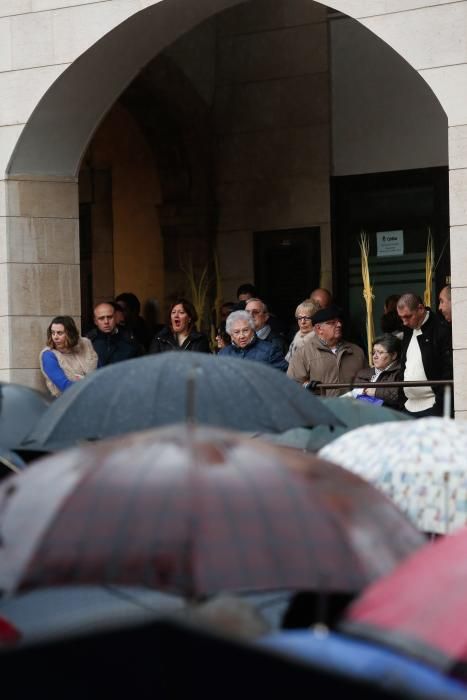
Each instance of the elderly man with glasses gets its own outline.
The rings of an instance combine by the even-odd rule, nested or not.
[[[251,298],[246,302],[245,310],[251,315],[255,329],[256,335],[261,339],[270,342],[278,348],[283,355],[287,354],[288,344],[284,336],[274,331],[269,323],[270,315],[266,304],[260,298]]]
[[[318,310],[312,317],[313,328],[315,335],[293,354],[289,365],[288,376],[311,390],[316,390],[319,383],[332,384],[351,382],[360,370],[368,366],[362,349],[353,343],[343,340],[342,321],[342,312],[337,306],[333,305]],[[348,389],[330,389],[326,391],[326,396],[337,396],[345,393]]]

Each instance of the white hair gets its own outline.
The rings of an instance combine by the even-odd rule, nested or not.
[[[231,336],[232,325],[237,321],[245,321],[254,332],[255,328],[251,315],[247,312],[243,310],[238,310],[240,311],[235,311],[230,314],[229,315],[226,320],[226,332]]]

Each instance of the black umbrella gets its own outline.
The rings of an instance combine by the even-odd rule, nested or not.
[[[364,425],[392,421],[409,421],[413,420],[410,416],[388,407],[372,405],[360,400],[340,397],[322,398],[318,398],[327,409],[342,421],[341,425],[335,426],[321,425],[310,428],[295,427],[280,434],[271,434],[263,437],[274,443],[297,448],[311,452],[317,452],[326,445],[348,432]]]
[[[342,423],[318,399],[279,371],[261,363],[197,353],[166,353],[130,360],[100,369],[78,382],[53,403],[23,444],[30,449],[56,450],[86,440],[93,440],[180,422],[191,419],[200,424],[224,427],[251,432],[280,432],[296,426],[337,425]]]
[[[15,449],[35,426],[40,418],[46,411],[50,403],[48,399],[38,391],[18,384],[10,383],[0,383],[0,446],[7,449]]]
[[[300,697],[324,698],[333,697],[349,700],[422,700],[427,697],[423,688],[411,687],[396,675],[381,674],[377,680],[366,678],[332,665],[332,660],[322,664],[318,660],[297,658],[276,649],[268,649],[226,631],[189,621],[180,614],[143,622],[138,618],[125,620],[122,624],[66,636],[60,639],[45,639],[27,644],[11,644],[0,650],[0,662],[2,666],[2,685],[10,690],[5,697],[22,698],[34,696],[72,700],[92,700],[106,697],[169,700],[176,698],[201,697],[205,700],[237,700],[242,697],[258,698],[296,695]],[[441,696],[454,700],[463,697],[461,692],[454,690]]]

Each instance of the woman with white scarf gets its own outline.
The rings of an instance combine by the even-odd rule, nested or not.
[[[313,337],[314,333],[312,325],[312,317],[314,314],[320,307],[316,302],[310,299],[306,299],[297,306],[295,313],[295,317],[299,327],[299,329],[295,335],[289,347],[288,353],[285,357],[286,361],[289,362],[293,354],[298,348],[302,347],[307,338]]]

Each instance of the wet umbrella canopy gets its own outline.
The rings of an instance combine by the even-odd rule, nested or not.
[[[180,422],[192,417],[197,423],[255,432],[279,432],[295,426],[338,425],[341,421],[323,407],[320,401],[277,370],[257,362],[240,361],[197,353],[165,353],[127,361],[99,369],[66,391],[50,408],[24,443],[25,447],[51,450],[72,445],[84,440],[93,440]]]
[[[439,534],[445,534],[467,524],[467,493],[465,488],[467,480],[467,423],[448,418],[428,417],[413,421],[409,430],[404,430],[399,423],[368,426],[354,430],[337,439],[320,451],[320,456],[341,465],[369,481],[391,498],[406,515],[423,531]]]
[[[71,450],[32,464],[26,471],[0,484],[0,589],[6,592],[63,584],[110,583],[142,585],[195,599],[225,590],[242,591],[281,589],[356,593],[422,544],[423,538],[390,501],[369,484],[344,469],[292,449],[269,445],[225,431],[179,425]]]
[[[14,452],[6,449],[0,446],[0,479],[19,473],[26,465],[20,456]]]
[[[412,421],[413,419],[398,411],[382,406],[375,406],[359,400],[339,397],[325,398],[317,398],[328,411],[332,412],[336,418],[342,421],[342,425],[330,426],[322,424],[312,428],[294,427],[276,435],[264,436],[273,443],[295,447],[312,452],[317,452],[326,445],[333,442],[341,436],[361,426],[391,422]]]
[[[450,670],[467,680],[467,629],[465,622],[467,615],[467,528],[463,528],[456,533],[426,545],[400,565],[391,573],[369,587],[350,609],[343,626],[345,630],[363,638],[375,640],[432,664],[444,670]]]
[[[16,449],[26,435],[34,428],[40,418],[48,408],[50,402],[38,391],[18,384],[0,383],[0,444],[3,448]]]

